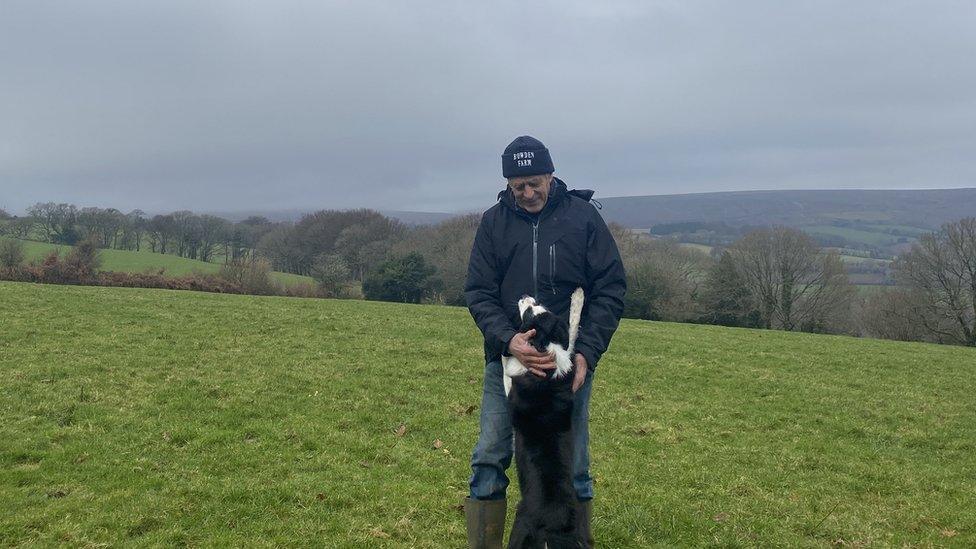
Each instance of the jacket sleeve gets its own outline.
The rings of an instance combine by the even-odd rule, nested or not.
[[[479,225],[472,248],[464,290],[465,298],[469,311],[484,337],[486,345],[498,354],[508,355],[508,345],[515,332],[507,318],[501,303],[500,292],[501,277],[490,236],[491,233],[487,213]]]
[[[586,255],[586,271],[589,288],[587,293],[575,349],[585,357],[589,369],[594,370],[600,358],[607,349],[613,334],[617,328],[624,308],[624,297],[626,290],[626,277],[622,261],[614,239],[602,217],[594,211],[594,227],[588,238],[588,245]]]

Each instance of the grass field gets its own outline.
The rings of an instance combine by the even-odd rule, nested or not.
[[[927,229],[909,225],[887,224],[873,224],[870,226],[880,231],[889,230],[894,230],[900,233],[904,233],[916,238],[924,234],[932,233],[933,229]]]
[[[466,491],[469,453],[476,439],[482,374],[480,338],[466,311],[462,308],[148,290],[0,283],[0,545],[5,546],[187,546],[463,547],[465,526],[457,504]],[[976,351],[967,348],[657,322],[625,321],[596,373],[591,412],[592,468],[596,481],[594,533],[603,547],[694,547],[975,546],[976,530]]]
[[[846,264],[864,264],[874,266],[883,266],[890,265],[892,261],[887,259],[883,259],[869,258],[851,255],[840,254],[838,257]]]
[[[811,225],[799,227],[810,235],[822,234],[842,237],[853,243],[862,243],[873,246],[888,246],[897,242],[899,237],[887,234],[879,231],[875,232],[857,229],[827,225]]]
[[[703,252],[707,254],[710,253],[713,247],[708,245],[696,243],[692,243],[682,242],[680,245],[687,248],[696,249]]]
[[[208,273],[216,273],[220,268],[220,264],[189,259],[170,254],[161,254],[143,251],[100,249],[102,260],[101,270],[121,272],[144,272],[148,270],[164,269],[164,274],[168,276],[184,276],[195,272]],[[67,253],[71,246],[62,246],[38,241],[24,241],[27,260],[41,260],[53,250],[59,250],[63,253]],[[303,283],[315,284],[313,278],[282,272],[273,272],[271,276],[278,283],[288,285]]]

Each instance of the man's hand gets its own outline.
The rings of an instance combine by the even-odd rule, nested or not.
[[[535,329],[532,329],[524,333],[516,333],[510,341],[509,346],[509,353],[514,356],[531,372],[540,377],[547,377],[547,370],[552,370],[556,368],[555,357],[551,354],[537,351],[528,341],[536,334]]]
[[[575,393],[583,385],[588,367],[585,357],[580,353],[575,353],[575,359],[574,378],[572,386],[572,392]]]

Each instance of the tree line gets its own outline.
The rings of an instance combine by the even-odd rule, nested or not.
[[[77,207],[73,204],[46,202],[33,205],[27,209],[27,216],[16,218],[7,214],[5,230],[10,236],[23,239],[35,239],[56,244],[73,245],[85,240],[94,241],[99,247],[126,250],[144,250],[164,254],[168,253],[187,258],[211,262],[218,257],[228,261],[247,255],[255,249],[257,240],[272,223],[265,218],[257,217],[234,223],[213,215],[198,214],[185,210],[151,216],[138,209],[125,213],[113,208]]]
[[[888,275],[896,285],[858,293],[837,251],[823,247],[803,231],[787,227],[751,227],[731,244],[705,252],[611,224],[629,278],[624,315],[631,318],[876,337],[976,346],[976,219],[968,218],[944,225],[940,231],[923,236],[891,264]],[[457,217],[436,225],[408,226],[372,210],[325,210],[305,215],[298,222],[273,222],[260,216],[233,223],[215,216],[182,211],[149,217],[139,210],[125,214],[113,209],[77,208],[69,204],[41,203],[30,208],[26,217],[18,218],[0,211],[0,231],[11,236],[67,244],[88,240],[103,248],[145,250],[237,266],[241,280],[247,276],[247,266],[262,263],[269,269],[314,277],[321,296],[464,305],[463,287],[468,257],[480,216],[476,214]]]

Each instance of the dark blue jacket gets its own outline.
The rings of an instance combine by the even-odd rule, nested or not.
[[[529,214],[517,206],[512,192],[507,189],[498,194],[499,202],[484,213],[473,244],[465,287],[465,296],[468,307],[485,340],[486,361],[498,360],[505,351],[520,322],[516,303],[524,295],[532,295],[547,308],[567,320],[571,293],[579,286],[585,290],[585,303],[575,349],[584,356],[590,369],[594,369],[608,346],[622,314],[626,284],[624,268],[614,240],[603,219],[589,200],[593,191],[569,190],[561,180],[554,178],[546,205],[535,222]]]

